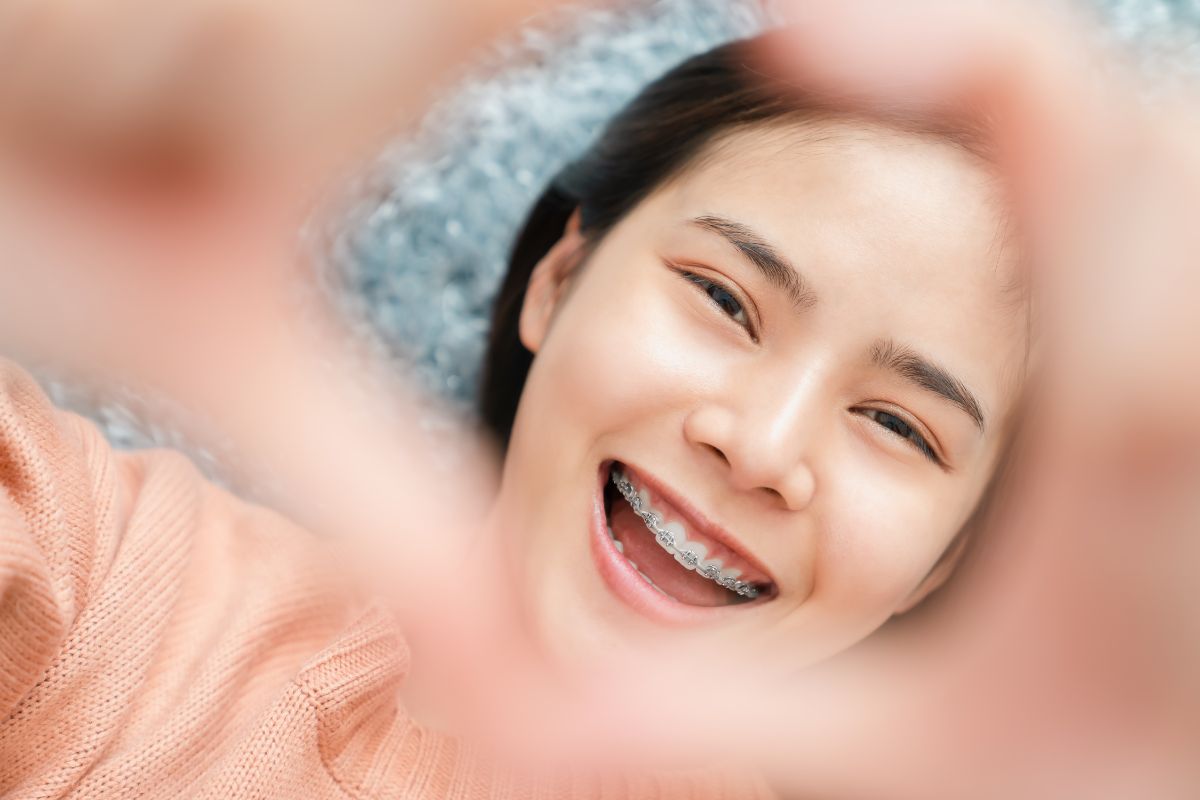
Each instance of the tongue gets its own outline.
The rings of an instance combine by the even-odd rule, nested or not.
[[[653,534],[623,498],[617,497],[614,501],[609,521],[616,539],[622,543],[624,556],[636,565],[639,570],[668,595],[681,602],[698,606],[724,606],[736,601],[738,596],[682,565],[656,542]]]

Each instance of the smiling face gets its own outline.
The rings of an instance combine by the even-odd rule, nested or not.
[[[808,122],[729,132],[630,212],[589,251],[573,223],[534,271],[521,316],[520,339],[535,354],[510,440],[497,509],[534,628],[551,650],[582,657],[645,640],[704,632],[715,651],[755,640],[783,666],[804,664],[849,647],[938,584],[944,554],[972,512],[995,469],[1025,350],[1023,312],[1006,288],[1012,282],[996,192],[984,167],[951,143],[881,128]]]

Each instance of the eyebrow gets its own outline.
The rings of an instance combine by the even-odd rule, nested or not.
[[[889,339],[876,341],[871,350],[871,357],[874,364],[897,374],[906,380],[952,403],[968,414],[981,432],[985,429],[985,418],[979,402],[967,387],[951,373],[912,350]]]
[[[794,304],[801,308],[811,307],[817,300],[816,294],[807,285],[801,273],[764,238],[745,224],[716,215],[703,215],[690,220],[691,224],[718,234],[734,247],[763,274],[769,282],[788,293]]]

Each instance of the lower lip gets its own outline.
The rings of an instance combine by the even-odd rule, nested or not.
[[[593,504],[590,543],[590,550],[603,581],[616,596],[634,611],[656,622],[677,625],[695,625],[713,622],[735,610],[747,611],[739,605],[704,607],[686,604],[665,595],[649,584],[616,548],[614,539],[607,533],[607,522],[604,507],[604,490],[610,465],[605,463],[600,469]]]

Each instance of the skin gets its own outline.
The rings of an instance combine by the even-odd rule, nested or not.
[[[1003,241],[998,195],[986,168],[952,144],[893,131],[831,124],[811,125],[732,131],[633,210],[591,251],[575,219],[533,273],[521,321],[520,338],[536,356],[519,407],[494,517],[502,522],[525,613],[539,642],[559,657],[583,660],[701,635],[715,653],[751,647],[773,666],[791,669],[842,651],[917,603],[945,579],[956,557],[950,548],[995,471],[1025,352],[1023,312],[1009,290],[1014,269]],[[646,618],[604,583],[589,549],[589,520],[599,467],[607,458],[629,463],[658,477],[730,531],[773,573],[779,588],[775,598],[681,627]],[[872,350],[882,339],[913,349],[954,375],[978,401],[985,418],[982,429],[958,406],[873,361]],[[751,228],[802,275],[806,293],[797,298],[775,286],[729,241],[691,220],[715,214]],[[941,464],[869,415],[880,410],[903,420],[929,443]],[[681,277],[681,268],[724,286],[738,305],[714,303],[712,288]]]
[[[1195,173],[1180,166],[1195,162],[1195,128],[1189,101],[1160,118],[1161,109],[1130,102],[1109,74],[1097,93],[1094,53],[1081,53],[1079,30],[1041,26],[1026,4],[974,4],[935,2],[897,4],[793,1],[780,6],[796,6],[805,23],[793,29],[782,54],[799,81],[854,96],[878,97],[889,105],[933,97],[954,102],[967,93],[989,111],[989,121],[999,123],[1010,161],[1003,166],[1009,177],[1018,176],[1022,223],[1057,254],[1040,274],[1062,284],[1048,307],[1071,322],[1065,333],[1070,357],[1059,356],[1047,373],[1066,372],[1049,395],[1052,419],[1040,428],[1042,456],[1053,454],[1034,473],[1031,482],[1058,503],[1050,510],[1021,499],[1017,523],[1004,530],[1008,558],[996,559],[971,577],[968,596],[956,596],[959,628],[969,628],[973,636],[955,636],[959,629],[939,633],[942,648],[922,647],[923,662],[910,681],[897,681],[891,663],[881,668],[886,682],[848,681],[840,693],[821,687],[819,715],[808,705],[795,704],[783,742],[784,764],[796,781],[794,796],[866,796],[975,797],[1037,794],[1037,786],[1051,787],[1041,793],[1093,795],[1129,784],[1131,770],[1151,766],[1138,758],[1153,752],[1154,762],[1169,770],[1174,753],[1174,775],[1193,787],[1147,788],[1143,796],[1194,796],[1194,705],[1178,699],[1196,696],[1194,658],[1189,659],[1182,626],[1164,623],[1185,618],[1190,594],[1186,565],[1200,563],[1189,555],[1197,541],[1182,517],[1164,516],[1163,509],[1195,508],[1194,481],[1185,480],[1186,461],[1180,457],[1195,439],[1196,370],[1179,367],[1195,361],[1194,306],[1195,293],[1182,290],[1179,275],[1169,271],[1174,253],[1188,266],[1195,229],[1188,214],[1173,213],[1197,205],[1179,202],[1178,185],[1151,194],[1159,214],[1137,216],[1185,223],[1175,231],[1155,231],[1151,242],[1137,240],[1147,232],[1138,225],[1113,224],[1113,210],[1132,197],[1135,203],[1146,199],[1146,192],[1130,191],[1128,183],[1146,171],[1195,188]],[[459,619],[478,620],[483,604],[463,601],[470,614],[448,615],[441,571],[430,567],[430,545],[454,541],[452,536],[431,538],[428,531],[454,526],[416,523],[407,531],[396,523],[414,519],[413,506],[438,486],[417,442],[400,448],[379,430],[392,420],[405,420],[393,398],[378,398],[374,415],[365,410],[360,388],[355,365],[338,362],[347,374],[345,380],[330,380],[327,369],[330,354],[316,352],[333,337],[278,342],[279,330],[295,330],[294,319],[262,318],[288,291],[265,295],[272,302],[240,304],[252,317],[241,325],[212,324],[215,307],[206,293],[178,292],[126,305],[109,303],[112,291],[88,292],[87,276],[112,290],[115,270],[141,266],[133,283],[141,293],[166,284],[144,279],[170,265],[167,276],[181,276],[183,267],[193,267],[196,274],[219,279],[222,313],[229,297],[258,297],[264,266],[293,263],[295,221],[261,232],[278,245],[274,258],[236,257],[244,250],[223,245],[231,234],[244,235],[249,210],[273,207],[248,193],[251,186],[278,186],[282,177],[307,186],[311,159],[340,161],[345,139],[327,130],[351,121],[371,130],[383,108],[391,119],[395,105],[372,94],[380,74],[395,82],[392,98],[419,98],[420,92],[406,92],[415,75],[423,88],[429,86],[429,43],[435,43],[442,56],[458,52],[422,24],[373,26],[402,37],[399,43],[385,41],[384,57],[405,56],[422,69],[380,69],[380,59],[364,55],[360,37],[330,35],[331,31],[348,32],[350,26],[312,26],[322,47],[339,46],[354,57],[340,60],[365,80],[336,82],[356,89],[348,95],[336,92],[315,102],[307,69],[323,69],[337,58],[313,58],[312,46],[289,47],[280,52],[296,62],[276,70],[290,84],[273,98],[301,102],[309,123],[274,125],[277,103],[235,104],[231,113],[212,115],[209,95],[185,91],[213,84],[174,80],[182,76],[161,63],[129,73],[112,71],[150,49],[163,55],[162,40],[153,26],[135,24],[152,3],[98,4],[42,2],[30,5],[63,25],[40,26],[37,31],[6,28],[0,36],[56,68],[33,73],[27,69],[9,69],[3,77],[6,157],[22,166],[79,164],[79,156],[132,152],[146,143],[170,152],[176,143],[156,141],[156,136],[184,133],[183,141],[205,143],[201,150],[218,156],[221,175],[237,175],[241,181],[205,201],[235,226],[198,226],[192,209],[184,207],[186,241],[163,237],[163,215],[138,213],[130,239],[90,236],[91,227],[55,208],[45,227],[20,223],[40,207],[18,193],[6,207],[6,273],[16,276],[1,294],[5,323],[20,318],[52,325],[31,328],[54,344],[70,341],[76,364],[110,374],[121,366],[156,387],[173,389],[175,398],[223,422],[222,437],[263,455],[263,482],[287,484],[292,515],[329,534],[377,530],[379,540],[393,542],[405,536],[413,548],[401,561],[422,566],[389,587],[411,589],[426,617],[436,616],[441,632]],[[593,592],[597,584],[585,577],[567,594],[545,595],[545,607],[560,614],[534,614],[548,640],[558,638],[561,647],[596,641],[629,642],[637,621]],[[136,359],[151,338],[164,349],[181,326],[144,325],[144,313],[155,311],[154,324],[168,311],[190,313],[191,304],[203,312],[182,345],[188,356],[172,353],[171,362],[183,361],[198,380],[181,386],[162,376],[163,364]],[[153,76],[148,88],[169,99],[165,111],[199,102],[201,112],[179,115],[200,128],[181,131],[159,124],[158,103],[111,103],[121,75]],[[41,285],[52,267],[59,267],[54,287],[59,296],[72,286],[87,302],[63,312],[62,304],[29,294],[31,285]],[[1145,316],[1131,312],[1130,282],[1114,278],[1132,274],[1134,287],[1161,287],[1163,299]],[[558,473],[542,489],[573,480],[568,461],[581,459],[578,441],[564,439],[562,449],[553,452]],[[541,576],[532,569],[523,570],[528,610],[537,611],[536,592],[564,585],[565,576]],[[13,233],[38,233],[47,231],[26,259],[14,259]],[[303,142],[289,136],[284,143],[335,149],[335,153],[300,154],[269,135],[303,129]],[[1156,455],[1157,470],[1173,469],[1175,481],[1154,472],[1155,494],[1145,497],[1148,452]],[[32,116],[12,90],[32,76],[41,80],[38,90],[18,93],[35,102]],[[50,144],[68,145],[39,161],[13,143],[36,144],[35,153]],[[244,75],[225,84],[237,93],[268,87]],[[864,704],[873,712],[856,727],[836,724]],[[232,63],[252,67],[274,62],[260,58],[232,60],[220,53],[222,75]],[[475,23],[487,15],[477,8],[464,15],[458,2],[452,7],[454,20]],[[582,526],[574,515],[556,533],[564,539],[576,535]],[[205,139],[224,132],[212,121],[236,123],[244,134]],[[231,5],[220,1],[162,5],[170,16],[176,8]],[[643,345],[622,337],[619,344],[632,356],[643,355]],[[194,343],[202,341],[211,356],[200,365],[192,356]],[[276,336],[267,353],[245,333]],[[131,350],[119,332],[130,327],[141,332]],[[261,40],[240,38],[246,52],[262,54]],[[523,535],[509,541],[520,546],[513,561],[529,558]],[[649,467],[671,466],[680,453],[674,449]],[[175,196],[153,198],[156,209],[174,208]],[[731,192],[743,175],[713,196],[732,202]],[[523,532],[546,542],[555,533],[548,529]],[[709,632],[710,638],[727,644],[733,631]],[[495,7],[509,6],[515,21],[524,4],[484,3]],[[946,217],[936,225],[921,221],[927,234],[947,227]],[[457,503],[428,504],[434,511],[459,510]],[[275,364],[290,364],[289,380],[280,380]],[[904,203],[929,199],[927,184]],[[506,738],[522,729],[503,716]],[[458,597],[476,584],[456,579]],[[304,448],[297,459],[296,431],[304,431]],[[57,247],[70,245],[70,258],[55,258]],[[835,790],[822,785],[818,777],[833,774]],[[1177,506],[1163,500],[1162,490],[1176,492]],[[366,109],[368,120],[352,120],[354,108]],[[429,614],[429,597],[438,597],[438,615]],[[453,489],[464,496],[462,474],[457,474]],[[478,659],[463,677],[479,678]],[[13,193],[21,186],[7,174],[5,184]],[[1096,235],[1104,238],[1098,272]],[[204,392],[220,386],[220,404]],[[470,629],[473,644],[489,628]],[[1141,716],[1131,720],[1121,714],[1134,706]],[[86,93],[85,102],[69,102],[71,93]],[[259,33],[271,34],[278,26],[261,24]],[[104,197],[105,212],[114,209],[114,197]],[[242,404],[235,418],[221,412],[237,405]],[[667,638],[661,628],[646,627],[655,637]],[[1152,687],[1153,697],[1144,697],[1137,686]],[[510,480],[508,505],[518,501]],[[1183,332],[1163,320],[1183,320]],[[549,432],[539,447],[551,453]],[[595,598],[595,614],[580,600]],[[261,4],[264,11],[285,8],[280,4]],[[23,60],[6,45],[12,63]],[[205,66],[200,60],[184,59],[188,66]],[[1144,311],[1147,293],[1136,293]],[[1027,753],[1026,768],[1013,767]],[[148,251],[148,246],[166,238],[161,247]],[[296,9],[288,4],[285,14],[294,18]],[[925,309],[945,310],[927,300]],[[70,196],[77,200],[82,194],[71,186]],[[383,486],[368,479],[385,475]],[[94,349],[109,344],[99,359]],[[290,209],[295,199],[282,191]],[[931,718],[950,723],[930,726]],[[385,561],[375,549],[373,562]],[[1089,313],[1079,313],[1086,298]],[[753,741],[761,752],[763,736]],[[113,142],[113,133],[129,138]],[[807,219],[820,209],[807,208]],[[419,46],[405,46],[404,36]],[[89,117],[97,108],[108,113]],[[496,653],[481,648],[490,660]],[[575,620],[576,629],[561,627]],[[41,281],[23,279],[41,274]]]

